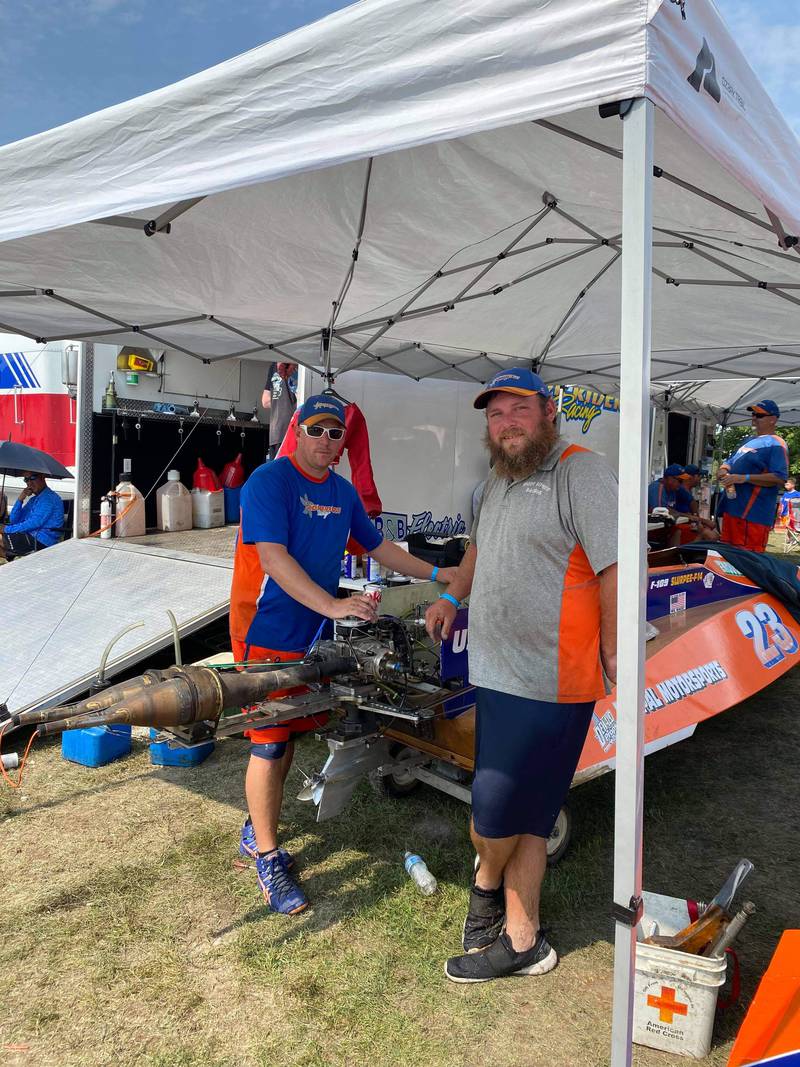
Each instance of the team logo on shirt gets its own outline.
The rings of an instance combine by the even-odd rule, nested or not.
[[[309,500],[307,496],[304,494],[300,496],[300,501],[303,507],[303,514],[309,517],[317,516],[326,519],[330,514],[337,515],[341,514],[342,509],[338,506],[318,504]]]

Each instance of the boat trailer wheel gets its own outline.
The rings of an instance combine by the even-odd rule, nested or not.
[[[373,790],[377,795],[385,797],[400,798],[407,796],[414,792],[420,785],[413,772],[413,768],[396,767],[391,773],[383,775],[376,771],[370,772],[369,777],[370,784]],[[401,764],[404,757],[416,756],[416,750],[408,746],[392,746],[392,758]]]
[[[572,814],[566,803],[559,811],[554,827],[547,842],[547,862],[549,866],[553,866],[561,860],[568,848],[572,831]]]

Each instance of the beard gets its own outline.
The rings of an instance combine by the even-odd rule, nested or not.
[[[538,470],[558,439],[558,433],[553,422],[543,420],[536,435],[529,435],[521,431],[506,431],[498,442],[491,440],[487,429],[484,436],[484,443],[490,455],[494,469],[500,477],[513,481],[524,480]],[[521,436],[527,437],[524,447],[510,455],[504,447],[504,441]]]

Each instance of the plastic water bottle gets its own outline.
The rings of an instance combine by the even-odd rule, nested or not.
[[[427,896],[433,894],[437,888],[437,882],[425,863],[419,855],[406,851],[404,855],[404,862],[405,870],[415,883],[422,894]]]

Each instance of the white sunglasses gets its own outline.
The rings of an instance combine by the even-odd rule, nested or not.
[[[332,441],[340,441],[344,436],[346,430],[342,427],[324,427],[317,425],[309,425],[301,422],[300,426],[305,435],[311,438],[320,438],[325,435]]]

